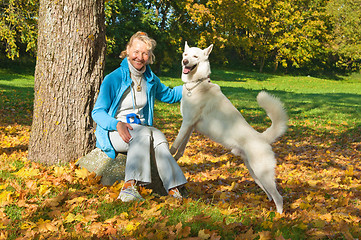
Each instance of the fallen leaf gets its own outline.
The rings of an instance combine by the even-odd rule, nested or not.
[[[58,230],[58,228],[49,220],[39,219],[37,223],[36,224],[39,231],[40,232],[49,232],[47,231],[54,232]]]
[[[25,167],[21,168],[18,172],[14,173],[12,173],[18,177],[23,178],[28,178],[36,176],[38,176],[40,171],[38,170],[40,169],[28,168]]]
[[[5,191],[7,190],[3,191],[0,194],[0,205],[1,207],[6,205],[10,203],[11,201],[11,195],[14,194],[10,191]]]
[[[252,240],[259,236],[258,234],[253,233],[253,229],[251,228],[245,233],[237,235],[236,240]]]
[[[87,178],[90,173],[86,168],[81,168],[79,169],[75,169],[75,173],[77,178],[83,179],[83,180]]]
[[[206,230],[202,229],[200,231],[199,229],[198,236],[198,237],[202,239],[202,240],[209,239],[211,235],[207,233],[206,234]]]

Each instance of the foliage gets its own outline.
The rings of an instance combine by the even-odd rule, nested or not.
[[[157,40],[158,45],[156,49],[156,62],[153,70],[158,73],[162,70],[173,67],[178,62],[174,56],[179,56],[185,41],[200,47],[205,47],[211,44],[215,44],[214,52],[218,57],[213,61],[219,65],[258,66],[261,73],[264,68],[276,70],[306,69],[308,72],[313,71],[328,70],[333,68],[352,71],[359,70],[361,62],[360,48],[361,44],[359,24],[361,13],[359,8],[360,0],[246,0],[188,0],[184,1],[176,0],[105,0],[105,10],[107,53],[110,65],[119,65],[118,57],[133,33],[140,30],[144,31]],[[29,53],[36,54],[36,26],[38,1],[4,0],[0,4],[0,18],[0,51],[6,51],[8,57],[13,59],[19,56],[19,52],[25,43]]]
[[[267,60],[274,62],[275,68],[280,64],[285,68],[290,65],[297,68],[304,67],[311,67],[312,60],[317,59],[324,61],[327,50],[326,44],[329,33],[326,23],[327,17],[323,10],[326,1],[298,0],[268,0],[232,1],[228,0],[222,1],[215,0],[204,3],[205,4],[189,0],[188,2],[187,9],[194,21],[201,25],[207,25],[208,31],[202,32],[198,44],[202,46],[207,44],[204,42],[214,43],[221,49],[231,45],[239,54],[247,55],[252,61],[257,61],[261,72]]]
[[[8,58],[13,59],[19,57],[20,46],[25,45],[25,51],[29,52],[33,54],[36,52],[37,30],[37,23],[39,3],[38,0],[2,0],[0,3],[0,51],[5,51]]]
[[[273,211],[274,205],[252,180],[241,159],[229,154],[227,150],[198,133],[193,134],[184,156],[179,162],[189,182],[186,187],[189,193],[182,203],[168,197],[155,196],[149,189],[141,189],[142,195],[147,199],[143,202],[123,203],[115,200],[120,190],[121,182],[107,188],[97,183],[99,178],[72,163],[66,165],[47,167],[27,160],[27,146],[29,138],[31,117],[31,95],[27,94],[33,83],[33,76],[16,74],[3,69],[0,75],[0,99],[6,99],[0,106],[0,239],[200,239],[353,239],[361,237],[360,219],[361,203],[361,169],[359,161],[361,157],[361,114],[360,75],[355,74],[346,78],[332,79],[268,75],[257,73],[214,69],[211,80],[218,84],[251,125],[261,132],[270,124],[267,116],[257,105],[255,96],[262,88],[282,98],[290,116],[289,129],[286,135],[273,145],[277,158],[277,181],[285,203],[285,213],[281,215]],[[181,124],[179,105],[157,104],[156,126],[164,132],[170,143],[174,140]],[[167,85],[175,86],[181,84],[180,78],[162,77],[162,81]],[[28,111],[21,111],[20,106],[26,107]]]
[[[183,1],[164,1],[124,0],[110,0],[105,2],[105,10],[107,34],[107,47],[108,55],[114,58],[118,56],[124,50],[128,41],[133,34],[138,31],[144,31],[157,41],[157,48],[155,49],[156,63],[153,69],[156,72],[160,72],[160,66],[169,67],[174,63],[174,55],[180,50],[179,45],[184,43],[184,38],[192,38],[195,32],[191,30],[191,24],[187,17],[188,15],[185,11]]]
[[[361,21],[361,9],[357,6],[360,6],[361,2],[360,0],[335,0],[329,2],[327,6],[327,10],[332,17],[331,18],[333,27],[332,28],[332,41],[331,46],[334,52],[339,55],[340,58],[338,62],[343,67],[355,70],[356,69],[360,69],[360,66],[356,63],[360,63],[361,55],[361,31],[360,27]]]

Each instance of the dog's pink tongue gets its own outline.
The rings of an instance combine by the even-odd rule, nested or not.
[[[190,69],[188,68],[184,68],[183,71],[184,74],[188,74],[190,71]]]

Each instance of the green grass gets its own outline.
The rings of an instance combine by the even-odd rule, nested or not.
[[[33,106],[34,86],[34,77],[29,72],[24,74],[14,72],[13,70],[5,69],[0,69],[0,126],[9,124],[15,122],[19,124],[30,125],[31,123],[31,119]]]
[[[361,74],[354,73],[348,76],[340,76],[335,79],[318,78],[309,76],[285,76],[238,71],[220,70],[216,69],[211,73],[211,81],[221,86],[222,91],[232,102],[242,113],[251,124],[254,123],[262,122],[265,114],[258,106],[256,99],[257,94],[263,89],[279,97],[284,103],[290,117],[291,121],[296,120],[312,118],[321,123],[328,123],[330,120],[335,125],[345,122],[352,124],[360,123],[361,115]],[[179,78],[173,78],[167,77],[162,79],[166,85],[173,86],[183,84]],[[169,107],[160,107],[162,111]],[[257,119],[257,115],[261,115],[261,119]]]

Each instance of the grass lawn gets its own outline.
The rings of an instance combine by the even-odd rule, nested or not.
[[[214,69],[211,76],[212,81],[220,85],[222,90],[253,127],[261,132],[271,124],[265,113],[257,104],[256,96],[260,90],[266,90],[280,98],[284,103],[290,118],[288,131],[273,147],[278,161],[276,178],[280,192],[284,199],[284,214],[276,214],[273,202],[268,202],[266,196],[252,180],[240,158],[235,157],[220,145],[197,133],[193,133],[184,156],[178,161],[189,181],[187,185],[188,195],[182,203],[168,197],[158,197],[147,189],[142,189],[141,194],[146,198],[144,202],[123,203],[115,201],[122,183],[107,187],[100,185],[96,176],[76,167],[73,160],[68,165],[47,167],[28,161],[26,157],[32,117],[33,89],[33,77],[30,71],[22,72],[0,68],[0,239],[280,239],[353,239],[361,237],[361,165],[361,75],[340,76],[332,79],[307,76],[284,76],[241,71],[220,70]],[[172,105],[157,103],[155,125],[165,133],[170,143],[174,141],[181,123],[178,103]],[[181,79],[163,76],[162,81],[167,85],[174,86],[182,84]]]

